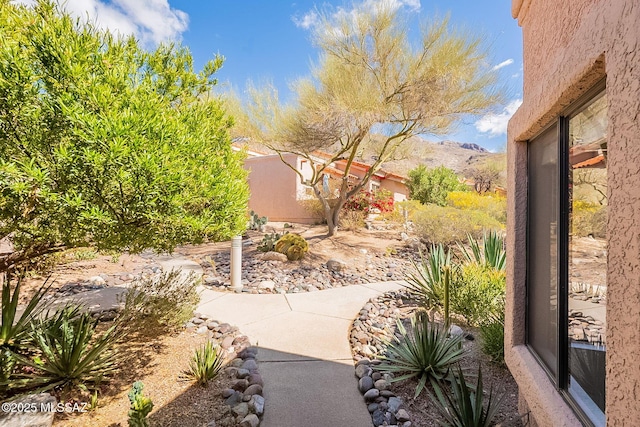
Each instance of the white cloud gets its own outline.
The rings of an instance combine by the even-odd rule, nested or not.
[[[179,40],[182,33],[188,29],[188,15],[184,12],[170,7],[168,0],[113,0],[108,3],[103,0],[67,0],[64,4],[64,8],[72,15],[86,19],[99,28],[107,30],[115,34],[136,36],[142,43],[149,46],[156,45],[162,41]],[[29,5],[35,4],[35,0],[17,0],[18,3]]]
[[[495,71],[509,65],[513,64],[514,60],[510,58],[498,64],[491,69]]]
[[[310,11],[304,15],[300,18],[295,16],[291,18],[296,26],[305,29],[309,29],[316,26],[319,22],[319,18],[318,14],[314,11]]]
[[[420,0],[365,0],[351,9],[346,9],[339,6],[332,15],[333,20],[339,20],[346,17],[355,22],[359,14],[365,11],[378,11],[383,8],[393,10],[397,10],[403,7],[407,7],[411,11],[419,11],[421,6]],[[292,17],[294,24],[299,27],[305,29],[314,29],[320,22],[319,16],[317,12],[313,10],[308,12],[301,17],[296,16]]]
[[[493,113],[487,114],[473,124],[477,130],[482,133],[489,133],[489,136],[505,135],[507,131],[507,125],[509,120],[513,115],[522,103],[522,99],[516,99],[509,102],[502,112],[497,114]]]

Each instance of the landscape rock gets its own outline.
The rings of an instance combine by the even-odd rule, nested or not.
[[[247,395],[262,395],[263,391],[262,386],[261,386],[257,384],[254,384],[249,386],[244,390],[244,394]]]
[[[397,413],[399,409],[402,404],[402,399],[401,399],[397,397],[390,397],[388,400],[388,410],[394,413]]]
[[[248,381],[245,379],[239,379],[241,380],[237,380],[233,385],[232,388],[237,391],[244,392],[247,388],[249,385]]]
[[[247,403],[246,402],[242,402],[232,407],[232,413],[237,416],[240,417],[244,417],[248,415],[249,413],[249,407]]]
[[[258,427],[260,423],[260,421],[256,414],[249,414],[243,418],[240,424],[240,427]]]
[[[251,411],[257,415],[260,416],[264,413],[264,409],[265,401],[264,397],[260,395],[253,395],[251,399],[248,404]]]
[[[363,376],[359,381],[358,384],[358,388],[360,392],[364,394],[365,393],[374,387],[374,383],[371,377],[367,376]]]
[[[365,401],[372,401],[379,397],[380,393],[378,389],[373,388],[369,390],[364,394]]]
[[[410,421],[410,417],[406,410],[405,409],[401,409],[399,410],[398,410],[395,416],[398,421],[403,422]]]
[[[357,366],[355,371],[356,375],[359,379],[364,377],[365,376],[370,376],[372,373],[372,369],[367,365],[360,365],[358,366]]]
[[[287,259],[286,255],[278,252],[272,251],[264,253],[261,257],[260,257],[262,261],[276,261],[285,262],[288,260]]]
[[[326,266],[328,270],[336,272],[344,271],[347,267],[347,263],[341,260],[337,259],[331,259],[326,262]]]
[[[457,337],[462,336],[464,335],[464,331],[459,326],[455,325],[451,325],[450,329],[449,330],[449,335],[452,337]]]

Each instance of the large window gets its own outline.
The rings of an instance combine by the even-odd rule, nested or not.
[[[607,165],[607,109],[606,96],[601,92],[582,103],[529,143],[529,177],[527,295],[527,343],[560,391],[576,409],[584,421],[598,426],[605,425],[606,279]]]

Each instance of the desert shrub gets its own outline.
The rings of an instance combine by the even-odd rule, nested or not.
[[[461,265],[454,279],[454,285],[451,292],[451,310],[455,313],[463,317],[468,324],[476,326],[488,319],[491,314],[496,312],[504,297],[506,278],[504,271],[496,270],[486,266],[475,263],[469,263]]]
[[[413,214],[420,209],[423,205],[419,201],[415,200],[405,200],[403,201],[394,203],[394,207],[393,211],[387,212],[382,214],[382,218],[388,221],[399,223],[405,223],[405,221],[411,220]]]
[[[445,206],[447,201],[447,193],[454,191],[466,191],[466,186],[459,179],[453,170],[442,166],[431,169],[427,169],[423,164],[408,172],[409,180],[407,183],[410,193],[410,198],[417,200],[424,204],[435,204],[441,206]]]
[[[302,236],[294,233],[289,233],[280,238],[276,243],[275,247],[275,251],[285,254],[289,260],[299,260],[303,258],[308,250],[308,244]]]
[[[483,352],[495,363],[500,365],[504,365],[504,323],[505,319],[504,302],[496,308],[496,312],[492,313],[480,323],[480,327],[481,347]]]
[[[499,230],[503,228],[502,224],[484,212],[472,210],[463,210],[450,207],[442,207],[434,205],[425,205],[413,214],[413,221],[417,235],[423,240],[435,244],[451,245],[457,241],[465,240],[468,234],[475,238],[481,238],[485,230]]]
[[[467,210],[473,210],[482,211],[498,221],[502,224],[506,224],[506,215],[507,205],[506,198],[498,195],[489,193],[479,194],[475,192],[465,191],[454,191],[447,194],[447,205],[458,209]]]
[[[399,336],[394,335],[393,342],[389,343],[387,349],[387,356],[382,357],[382,363],[376,368],[381,371],[393,374],[392,382],[401,381],[411,378],[418,378],[418,384],[416,388],[415,397],[419,396],[428,381],[434,383],[444,379],[452,366],[464,357],[465,351],[461,346],[463,336],[450,337],[447,330],[440,325],[430,322],[425,311],[419,311],[411,320],[411,328],[408,332],[400,320],[396,323]]]
[[[124,326],[135,329],[140,327],[155,326],[172,328],[177,327],[190,319],[199,301],[197,290],[200,280],[195,274],[183,275],[180,270],[173,270],[150,277],[135,280],[122,298],[122,309],[117,321]]]
[[[79,388],[85,390],[89,387],[95,388],[116,369],[116,354],[113,349],[117,337],[115,324],[98,336],[94,337],[98,320],[93,318],[90,313],[81,311],[75,307],[64,307],[57,310],[53,315],[33,322],[31,336],[36,356],[17,355],[16,360],[27,369],[12,373],[7,386],[15,391],[34,390],[40,392],[56,388]]]
[[[142,393],[144,386],[141,381],[136,381],[133,385],[128,395],[130,403],[130,408],[128,412],[128,427],[149,427],[149,422],[147,417],[153,408],[153,404],[150,398],[143,395]]]
[[[311,198],[307,199],[299,200],[298,202],[311,216],[311,217],[316,219],[318,223],[326,223],[325,214],[323,206],[321,202],[316,198]]]
[[[394,208],[394,201],[392,193],[385,189],[380,189],[373,191],[362,190],[346,200],[342,210],[363,212],[365,215],[372,212],[381,213],[392,212]]]
[[[193,378],[199,385],[206,386],[208,382],[214,379],[219,373],[223,367],[224,357],[218,346],[214,346],[210,340],[199,349],[196,349],[190,362],[189,369],[187,373],[189,377]]]
[[[360,211],[351,211],[347,210],[342,212],[339,219],[340,229],[345,230],[352,231],[360,229],[365,226],[365,222],[366,214]]]
[[[464,376],[462,368],[458,366],[456,372],[451,372],[449,390],[443,390],[438,384],[434,385],[435,396],[431,395],[431,400],[444,420],[441,425],[456,427],[488,427],[494,425],[493,420],[497,414],[504,399],[504,394],[496,396],[491,386],[488,396],[488,402],[484,403],[484,393],[481,368],[478,367],[476,384],[469,385]]]
[[[578,200],[574,200],[572,208],[572,231],[573,235],[582,237],[591,235],[598,238],[606,238],[607,207],[599,204]]]

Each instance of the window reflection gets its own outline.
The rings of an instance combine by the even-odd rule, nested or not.
[[[570,145],[569,156],[570,209],[569,270],[569,311],[568,326],[569,346],[569,391],[588,416],[598,425],[604,425],[605,392],[606,316],[606,268],[607,256],[606,233],[607,211],[607,117],[606,96],[602,95],[569,120]]]

